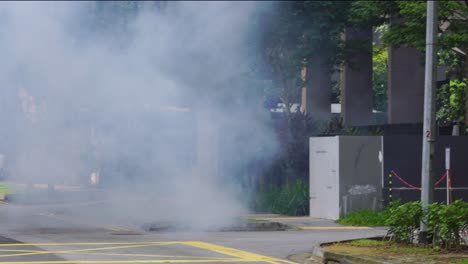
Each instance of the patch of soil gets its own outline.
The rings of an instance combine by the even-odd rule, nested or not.
[[[463,260],[468,260],[468,248],[464,248],[463,250],[459,251],[437,250],[410,245],[401,244],[388,241],[378,241],[378,243],[371,243],[353,244],[353,242],[336,243],[330,245],[324,246],[325,249],[331,252],[363,257],[370,257],[378,260],[387,261],[394,261],[398,263],[459,263]]]

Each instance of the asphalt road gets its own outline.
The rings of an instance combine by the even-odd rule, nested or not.
[[[36,204],[24,205],[6,204],[0,205],[0,235],[4,238],[0,239],[0,264],[14,262],[18,264],[102,263],[295,263],[288,260],[288,256],[310,251],[314,245],[325,242],[371,236],[382,235],[384,231],[375,229],[357,230],[334,230],[320,229],[296,231],[258,232],[205,232],[187,231],[167,232],[147,232],[134,222],[132,215],[116,219],[103,216],[94,218],[100,211],[105,212],[109,204],[105,201],[92,203],[58,204]]]

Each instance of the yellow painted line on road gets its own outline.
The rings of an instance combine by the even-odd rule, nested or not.
[[[181,244],[188,245],[199,248],[204,249],[226,255],[237,257],[241,259],[248,260],[252,260],[256,262],[279,263],[291,263],[289,264],[296,263],[290,261],[274,258],[249,252],[236,249],[208,243],[196,241],[189,241],[185,242],[181,242]]]
[[[0,244],[0,251],[11,252],[21,252],[14,254],[6,254],[0,255],[0,258],[9,257],[30,256],[51,254],[74,255],[91,255],[131,257],[147,257],[166,258],[164,259],[153,259],[147,260],[143,259],[121,260],[62,260],[50,261],[46,260],[34,261],[0,261],[0,264],[12,263],[21,264],[63,264],[74,263],[88,264],[95,263],[97,264],[118,263],[216,263],[249,262],[259,262],[275,264],[285,263],[290,264],[296,263],[287,260],[279,259],[253,253],[223,246],[197,241],[169,241],[167,242],[82,242],[52,243]],[[158,246],[162,245],[183,245],[193,247],[228,256],[232,258],[214,257],[181,256],[149,254],[108,253],[104,252],[91,252],[94,251],[100,251]],[[68,250],[53,250],[49,251],[41,250],[34,250],[2,249],[2,247],[49,246],[102,246],[107,245],[107,247],[87,248]]]
[[[299,228],[302,230],[365,230],[372,229],[371,227],[355,226],[300,226]]]
[[[49,243],[16,243],[0,244],[0,248],[3,247],[7,247],[28,246],[39,246],[37,247],[44,246],[79,246],[106,245],[145,245],[149,244],[154,245],[162,245],[175,244],[179,243],[178,241],[156,242],[146,242],[142,241],[140,242],[65,242],[61,243],[57,242]]]
[[[169,255],[149,254],[137,254],[117,253],[78,253],[81,255],[90,255],[109,256],[119,256],[138,257],[150,257],[169,258],[185,258],[204,259],[225,259],[227,258],[213,257],[203,257],[191,256],[173,255]],[[237,259],[232,259],[235,260]]]
[[[31,250],[26,250],[10,249],[0,249],[0,252],[30,252],[28,253],[35,252],[41,252],[43,251]]]
[[[71,250],[47,251],[42,251],[26,253],[8,254],[6,254],[0,255],[0,258],[8,257],[27,256],[37,255],[54,254],[69,254],[81,252],[97,251],[104,250],[126,249],[131,248],[138,248],[143,247],[154,246],[154,244],[148,243],[146,244],[131,245],[117,246],[110,247],[92,248],[81,249]]]
[[[260,261],[256,259],[251,260],[247,259],[227,258],[223,259],[218,259],[168,259],[144,260],[140,259],[126,260],[77,260],[39,261],[12,261],[0,262],[0,264],[9,264],[13,263],[20,264],[71,264],[93,264],[91,263],[99,264],[120,263],[124,264],[129,263],[241,263],[239,262],[248,263],[257,263]],[[276,264],[280,264],[284,262],[266,262],[269,263]]]

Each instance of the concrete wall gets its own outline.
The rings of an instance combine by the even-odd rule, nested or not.
[[[341,76],[342,84],[342,91],[341,95],[342,103],[342,112],[344,124],[347,126],[371,125],[372,121],[373,99],[372,74],[372,27],[362,29],[346,28],[345,33],[345,41],[355,41],[361,43],[362,50],[352,56],[343,67]]]
[[[388,120],[390,124],[409,123],[421,123],[423,119],[424,87],[424,55],[414,48],[402,47],[398,48],[390,47],[388,57]],[[404,22],[402,18],[390,18],[390,24],[400,24]]]
[[[305,112],[307,113],[316,120],[328,120],[331,116],[331,111],[330,107],[331,103],[331,89],[332,85],[331,78],[331,69],[326,64],[327,57],[323,54],[317,54],[307,71],[306,84],[306,88],[303,92],[306,98],[306,103]]]
[[[390,124],[407,123],[420,123],[423,119],[424,80],[424,66],[422,62],[423,57],[421,53],[414,48],[389,48],[389,62],[388,111]]]
[[[379,158],[379,153],[381,157],[382,143],[382,137],[378,136],[340,136],[339,144],[340,148],[339,154],[340,166],[339,172],[340,176],[340,215],[345,215],[350,212],[362,209],[371,209],[375,210],[381,208],[382,186],[382,164]]]

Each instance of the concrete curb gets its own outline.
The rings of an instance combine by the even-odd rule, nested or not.
[[[338,243],[350,242],[357,239],[353,239],[351,240],[347,240],[323,243],[318,246],[314,246],[312,252],[313,258],[305,262],[305,264],[316,263],[317,259],[321,259],[322,263],[345,264],[356,264],[360,263],[365,264],[389,264],[393,262],[377,260],[367,257],[350,255],[348,254],[332,252],[323,248],[322,246]],[[383,237],[372,237],[371,239],[378,239]]]

